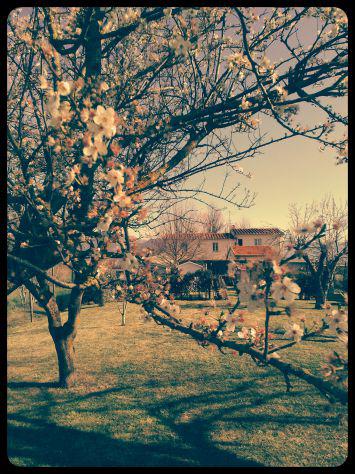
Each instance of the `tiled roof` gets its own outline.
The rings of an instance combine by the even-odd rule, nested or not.
[[[161,237],[166,239],[171,238],[185,240],[198,240],[202,239],[211,240],[225,239],[229,239],[233,238],[230,233],[179,233],[174,234],[166,234]]]
[[[164,238],[171,238],[185,240],[196,240],[200,239],[209,240],[233,239],[237,236],[246,235],[283,235],[283,233],[280,229],[276,228],[243,228],[239,229],[235,228],[231,228],[231,232],[217,233],[208,232],[206,233],[186,233],[166,234],[161,237]]]
[[[257,235],[268,234],[279,235],[283,235],[283,233],[280,229],[276,228],[232,228],[231,230],[231,234],[236,235],[234,234],[241,235]]]
[[[263,246],[259,245],[261,246],[234,246],[230,248],[235,256],[264,256],[270,253],[274,250],[269,246]]]

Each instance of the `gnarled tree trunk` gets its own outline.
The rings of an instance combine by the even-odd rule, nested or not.
[[[83,290],[78,288],[72,288],[68,310],[68,320],[63,326],[54,328],[53,327],[49,327],[50,332],[54,342],[57,354],[59,373],[59,385],[63,387],[69,387],[74,384],[76,378],[75,361],[75,353],[74,342],[77,331],[78,317],[80,313]]]
[[[59,386],[64,387],[69,387],[73,385],[75,381],[76,376],[75,357],[75,353],[74,342],[76,334],[74,332],[69,334],[65,334],[65,331],[57,330],[54,331],[50,331],[55,347],[57,355],[58,362],[59,376]],[[64,329],[63,327],[58,329]]]
[[[76,336],[77,331],[78,317],[80,313],[83,290],[75,286],[71,291],[70,300],[68,310],[68,319],[63,326],[59,309],[54,295],[50,290],[49,286],[45,280],[38,278],[39,287],[29,280],[26,284],[27,287],[45,310],[48,321],[48,327],[55,346],[58,361],[59,379],[59,386],[64,387],[69,387],[73,385],[76,378],[75,355],[74,341]]]

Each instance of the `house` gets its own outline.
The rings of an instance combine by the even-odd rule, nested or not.
[[[233,226],[229,232],[219,233],[186,233],[165,235],[157,239],[152,239],[148,245],[160,258],[162,262],[170,261],[180,267],[186,263],[185,267],[194,270],[194,268],[191,264],[199,265],[210,270],[217,275],[226,275],[228,272],[228,264],[232,261],[236,260],[243,262],[264,257],[272,253],[280,253],[280,243],[283,232],[277,228],[245,228],[239,229]]]
[[[229,262],[236,261],[242,263],[252,260],[263,258],[271,254],[278,254],[281,249],[281,239],[283,232],[277,228],[238,228],[232,226],[229,232],[215,233],[211,232],[201,233],[186,233],[168,234],[161,237],[142,242],[137,241],[137,248],[149,248],[156,257],[156,264],[163,269],[172,265],[178,267],[182,274],[191,273],[204,269],[211,270],[214,275],[227,275]],[[122,259],[118,258],[113,256],[105,259],[100,263],[104,267],[108,267],[123,275],[124,271],[121,267]],[[115,248],[113,244],[110,248],[114,255]]]

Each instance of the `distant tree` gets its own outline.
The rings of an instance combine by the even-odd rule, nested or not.
[[[338,270],[334,278],[334,282],[333,286],[335,291],[339,290],[343,292],[348,292],[348,270],[347,263],[339,269]]]
[[[163,224],[158,227],[159,234],[154,238],[149,241],[147,245],[152,248],[155,255],[159,256],[160,260],[171,267],[176,268],[182,263],[192,259],[196,259],[200,254],[200,240],[198,234],[198,225],[196,216],[194,210],[189,210],[182,206],[174,206],[172,210],[161,216]]]
[[[323,237],[314,241],[314,243],[306,250],[300,251],[299,256],[304,260],[313,279],[316,299],[315,308],[318,309],[322,308],[327,298],[328,292],[333,281],[337,269],[346,256],[348,251],[347,230],[347,203],[343,204],[337,203],[333,196],[329,195],[324,197],[321,201],[309,204],[302,207],[295,204],[290,205],[290,213],[291,229],[288,236],[291,243],[300,246],[315,233],[325,224],[325,231]]]
[[[200,218],[202,231],[206,232],[218,233],[224,231],[226,227],[226,223],[223,214],[221,210],[211,206],[209,207],[207,212],[201,214]]]
[[[244,217],[234,223],[234,227],[238,229],[242,229],[249,228],[252,226],[251,221],[247,218]]]

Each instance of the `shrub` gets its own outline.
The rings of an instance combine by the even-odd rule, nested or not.
[[[65,311],[68,309],[70,298],[70,292],[63,292],[61,293],[56,295],[56,299],[59,310],[60,311]]]
[[[92,287],[87,288],[84,292],[82,300],[82,304],[87,304],[92,302],[101,306],[104,306],[104,299],[103,290],[94,286],[90,286]]]
[[[210,293],[212,285],[212,275],[211,271],[207,270],[200,270],[194,273],[187,273],[182,277],[176,272],[172,273],[170,277],[171,292],[173,293],[175,297],[187,299],[191,298],[193,293],[197,293],[200,298],[203,292],[206,299],[210,298]]]
[[[299,297],[301,299],[311,299],[317,292],[317,291],[315,287],[314,279],[311,274],[304,272],[298,272],[294,278],[295,282],[300,286],[301,290]]]

